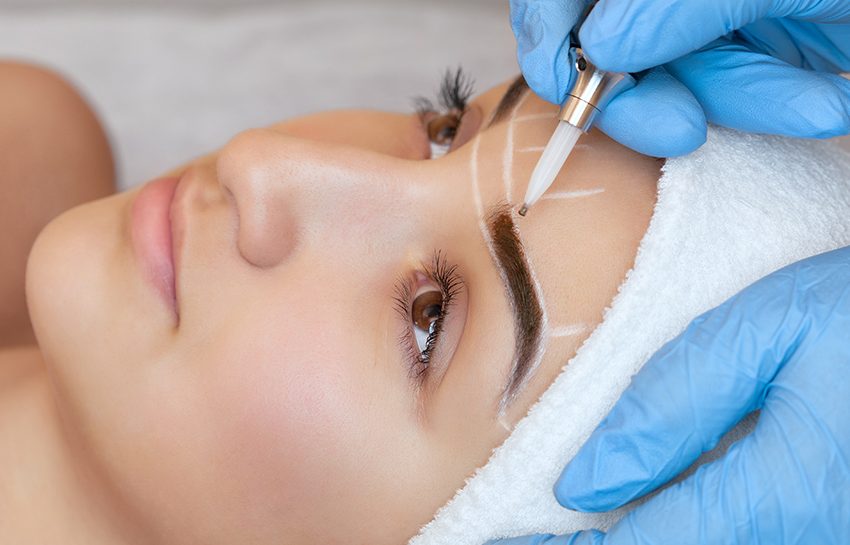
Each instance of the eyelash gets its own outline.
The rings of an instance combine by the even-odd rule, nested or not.
[[[454,70],[448,69],[444,72],[435,101],[426,97],[421,96],[414,99],[414,107],[432,146],[432,159],[445,154],[449,150],[447,146],[434,142],[429,133],[429,124],[435,120],[432,114],[439,114],[436,120],[451,115],[458,116],[454,121],[458,128],[467,109],[468,103],[474,92],[474,82],[460,66]],[[434,158],[433,153],[435,146],[442,152]]]
[[[437,251],[433,256],[431,264],[423,267],[425,275],[432,281],[441,292],[442,298],[439,317],[434,323],[434,331],[428,334],[424,350],[420,351],[414,335],[411,317],[414,289],[412,281],[405,279],[400,280],[396,286],[395,307],[401,319],[403,330],[399,338],[399,342],[405,353],[411,378],[423,379],[430,367],[430,360],[441,336],[445,322],[456,297],[463,288],[463,281],[458,272],[456,265],[449,265],[441,252]]]
[[[455,69],[446,69],[441,80],[435,106],[434,100],[420,95],[414,99],[415,110],[419,115],[435,112],[445,112],[453,110],[465,111],[469,100],[474,93],[474,82],[464,69],[460,66]]]

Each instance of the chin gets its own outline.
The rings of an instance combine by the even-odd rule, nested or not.
[[[26,295],[32,323],[38,343],[51,374],[66,391],[91,391],[101,377],[112,373],[141,347],[137,334],[144,324],[144,300],[138,296],[141,290],[129,240],[128,215],[132,194],[123,193],[81,205],[61,214],[48,224],[37,237],[29,255],[26,273]]]
[[[54,396],[67,432],[81,445],[96,474],[121,490],[121,502],[129,501],[126,490],[145,490],[148,482],[162,482],[151,476],[151,469],[137,461],[154,460],[156,449],[182,444],[169,434],[174,423],[162,427],[164,406],[170,411],[169,415],[179,414],[170,399],[151,387],[156,361],[171,338],[170,324],[163,318],[162,304],[144,283],[135,259],[129,233],[129,214],[134,193],[115,195],[76,207],[59,216],[46,226],[36,239],[27,263],[26,290],[33,327],[46,364]],[[179,481],[170,475],[171,482]]]

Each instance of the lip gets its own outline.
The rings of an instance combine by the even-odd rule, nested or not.
[[[177,305],[171,211],[177,187],[180,179],[175,177],[152,180],[144,185],[133,201],[131,213],[131,232],[132,244],[143,276],[146,282],[151,285],[176,318],[179,316]]]

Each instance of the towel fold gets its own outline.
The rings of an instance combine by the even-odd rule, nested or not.
[[[694,317],[715,306],[758,279],[790,263],[829,250],[850,245],[850,155],[834,143],[752,135],[710,127],[707,144],[689,156],[667,160],[660,182],[654,214],[637,252],[635,263],[599,324],[525,418],[519,422],[509,437],[410,543],[414,545],[479,545],[492,538],[538,533],[567,533],[590,528],[607,529],[625,513],[625,509],[599,514],[578,513],[559,507],[551,491],[563,468],[615,403],[633,376],[657,349],[681,332]],[[750,430],[756,420],[752,416],[725,437],[718,447],[695,464],[718,456],[730,443]]]

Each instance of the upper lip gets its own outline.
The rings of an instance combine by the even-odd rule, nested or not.
[[[175,300],[178,317],[180,316],[180,275],[184,241],[185,237],[185,212],[182,203],[186,192],[188,173],[188,169],[180,175],[170,207],[169,211],[169,215],[172,233],[172,261],[174,268],[174,278]]]

